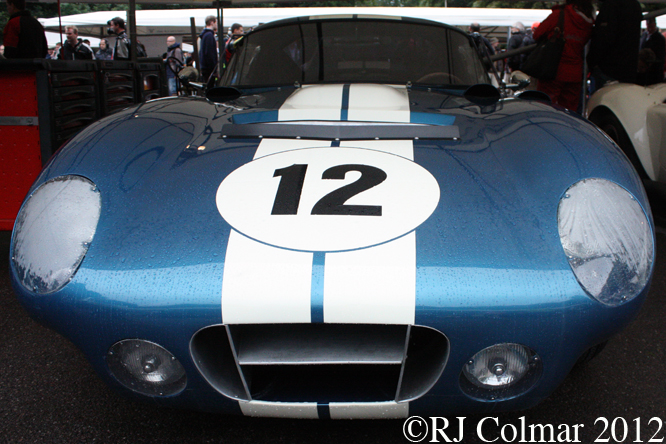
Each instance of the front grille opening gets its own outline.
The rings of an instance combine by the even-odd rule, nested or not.
[[[191,343],[191,351],[194,361],[204,378],[219,392],[234,399],[276,402],[372,402],[413,400],[423,395],[438,381],[448,358],[449,348],[448,339],[438,331],[427,327],[402,325],[334,324],[249,324],[245,325],[220,325],[204,328],[195,334]]]
[[[393,400],[400,375],[400,365],[366,365],[362,364],[352,366],[332,365],[248,366],[241,369],[247,378],[252,400],[280,402],[348,402],[351,398],[356,402],[377,402]]]

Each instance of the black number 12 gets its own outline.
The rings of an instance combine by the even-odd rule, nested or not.
[[[347,172],[356,171],[361,173],[361,177],[354,182],[334,190],[319,200],[312,209],[311,215],[343,215],[382,216],[382,206],[374,205],[345,205],[346,200],[381,183],[387,178],[387,174],[381,169],[367,165],[355,164],[333,166],[322,173],[322,179],[329,180],[343,180]],[[276,215],[297,215],[298,208],[308,165],[304,164],[295,164],[288,167],[275,170],[273,177],[281,177],[271,214]]]

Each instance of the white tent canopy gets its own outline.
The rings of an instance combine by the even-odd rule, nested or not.
[[[369,7],[340,7],[320,8],[307,7],[303,8],[224,8],[223,13],[223,28],[227,29],[234,23],[241,23],[247,30],[260,24],[291,17],[324,15],[328,14],[341,15],[377,15],[400,16],[427,19],[459,27],[466,30],[472,22],[480,23],[482,33],[489,37],[497,37],[503,42],[508,36],[508,28],[517,22],[522,22],[527,29],[534,23],[543,21],[550,13],[549,9],[452,8]],[[185,46],[185,41],[192,43],[190,18],[195,18],[196,34],[200,33],[204,26],[206,17],[210,15],[217,16],[217,9],[205,9],[155,10],[136,10],[137,33],[151,57],[156,57],[166,52],[166,36],[175,35],[178,41],[182,42],[184,50],[192,51],[190,45]],[[73,25],[79,29],[79,35],[101,38],[106,36],[107,22],[117,16],[127,20],[127,11],[101,11],[61,17],[62,26]],[[40,19],[46,30],[59,32],[60,20],[56,18]],[[662,29],[666,29],[666,16],[657,17],[657,24]]]

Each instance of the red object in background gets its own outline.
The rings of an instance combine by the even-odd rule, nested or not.
[[[0,102],[0,230],[11,230],[23,200],[42,168],[39,127],[38,122],[38,108],[36,78],[35,71],[16,71],[3,73],[2,78],[2,89],[7,92]]]

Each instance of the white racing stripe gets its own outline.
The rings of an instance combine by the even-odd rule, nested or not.
[[[239,402],[242,413],[247,416],[281,418],[319,419],[316,403],[284,403],[272,402],[252,401],[248,402],[244,401]]]
[[[271,323],[311,323],[311,286],[313,253],[297,252],[278,248],[257,242],[244,236],[232,229],[226,251],[222,293],[222,321],[226,324]],[[321,87],[305,87],[290,96],[279,110],[279,121],[308,119],[317,120],[339,120],[341,111],[343,85],[326,85]],[[306,140],[263,139],[259,145],[255,154],[254,159],[285,151],[316,146],[323,146],[322,142]],[[330,104],[322,108],[321,103]]]
[[[415,236],[413,232],[391,242],[365,249],[326,255],[324,274],[324,322],[335,323],[413,324],[415,315]],[[232,230],[226,254],[222,294],[222,322],[229,324],[252,323],[311,323],[312,253],[291,251],[256,242]],[[376,85],[350,85],[348,120],[409,122],[409,102],[406,89]],[[338,84],[303,88],[287,99],[279,111],[280,120],[338,120],[341,113],[343,86]],[[413,145],[410,140],[395,141],[373,141],[343,142],[341,146],[363,148],[390,153],[413,160]],[[323,145],[319,141],[299,140],[265,139],[260,143],[254,159],[285,151]],[[330,104],[322,108],[321,103]]]
[[[385,402],[377,402],[373,403],[329,403],[330,419],[403,419],[409,417],[409,403]]]
[[[416,245],[414,231],[392,241],[364,249],[325,254],[323,287],[313,284],[313,253],[287,250],[257,242],[232,230],[226,252],[222,293],[222,319],[225,324],[260,323],[312,323],[314,292],[323,292],[323,322],[335,323],[413,324],[415,317]],[[405,88],[373,85],[350,85],[347,115],[349,121],[395,122],[409,123],[410,117],[408,94]],[[279,120],[341,120],[343,85],[323,85],[302,88],[287,99],[279,111]],[[336,403],[330,405],[331,418],[408,417],[408,403],[382,403]],[[316,403],[268,403],[253,401],[239,403],[245,415],[314,418],[318,416]],[[254,159],[294,149],[327,146],[323,141],[264,139],[260,144]],[[408,141],[341,142],[342,147],[355,147],[385,152],[413,160],[413,143]]]
[[[324,294],[324,322],[337,323],[414,324],[415,314],[416,251],[415,232],[413,232],[391,242],[365,249],[339,253],[326,254]],[[409,123],[410,117],[408,93],[406,89],[379,85],[351,85],[348,116],[351,121],[378,121],[402,123]],[[367,141],[343,142],[340,146],[364,148],[387,152],[413,160],[413,142],[409,140],[392,141]]]
[[[362,121],[383,122],[406,123],[410,123],[410,108],[408,92],[405,87],[390,86],[373,84],[352,84],[350,90],[348,120],[353,121]]]
[[[327,253],[324,274],[324,322],[333,323],[414,324],[415,315],[415,283],[416,279],[415,234],[411,232],[403,237],[378,246],[343,253]]]
[[[309,323],[311,314],[311,297],[312,253],[298,252],[273,247],[252,240],[232,230],[226,252],[222,291],[222,321],[226,324],[269,323]]]
[[[288,98],[278,111],[278,121],[303,120],[328,120],[335,121],[340,120],[343,85],[339,84],[327,85],[305,86],[297,90]]]

